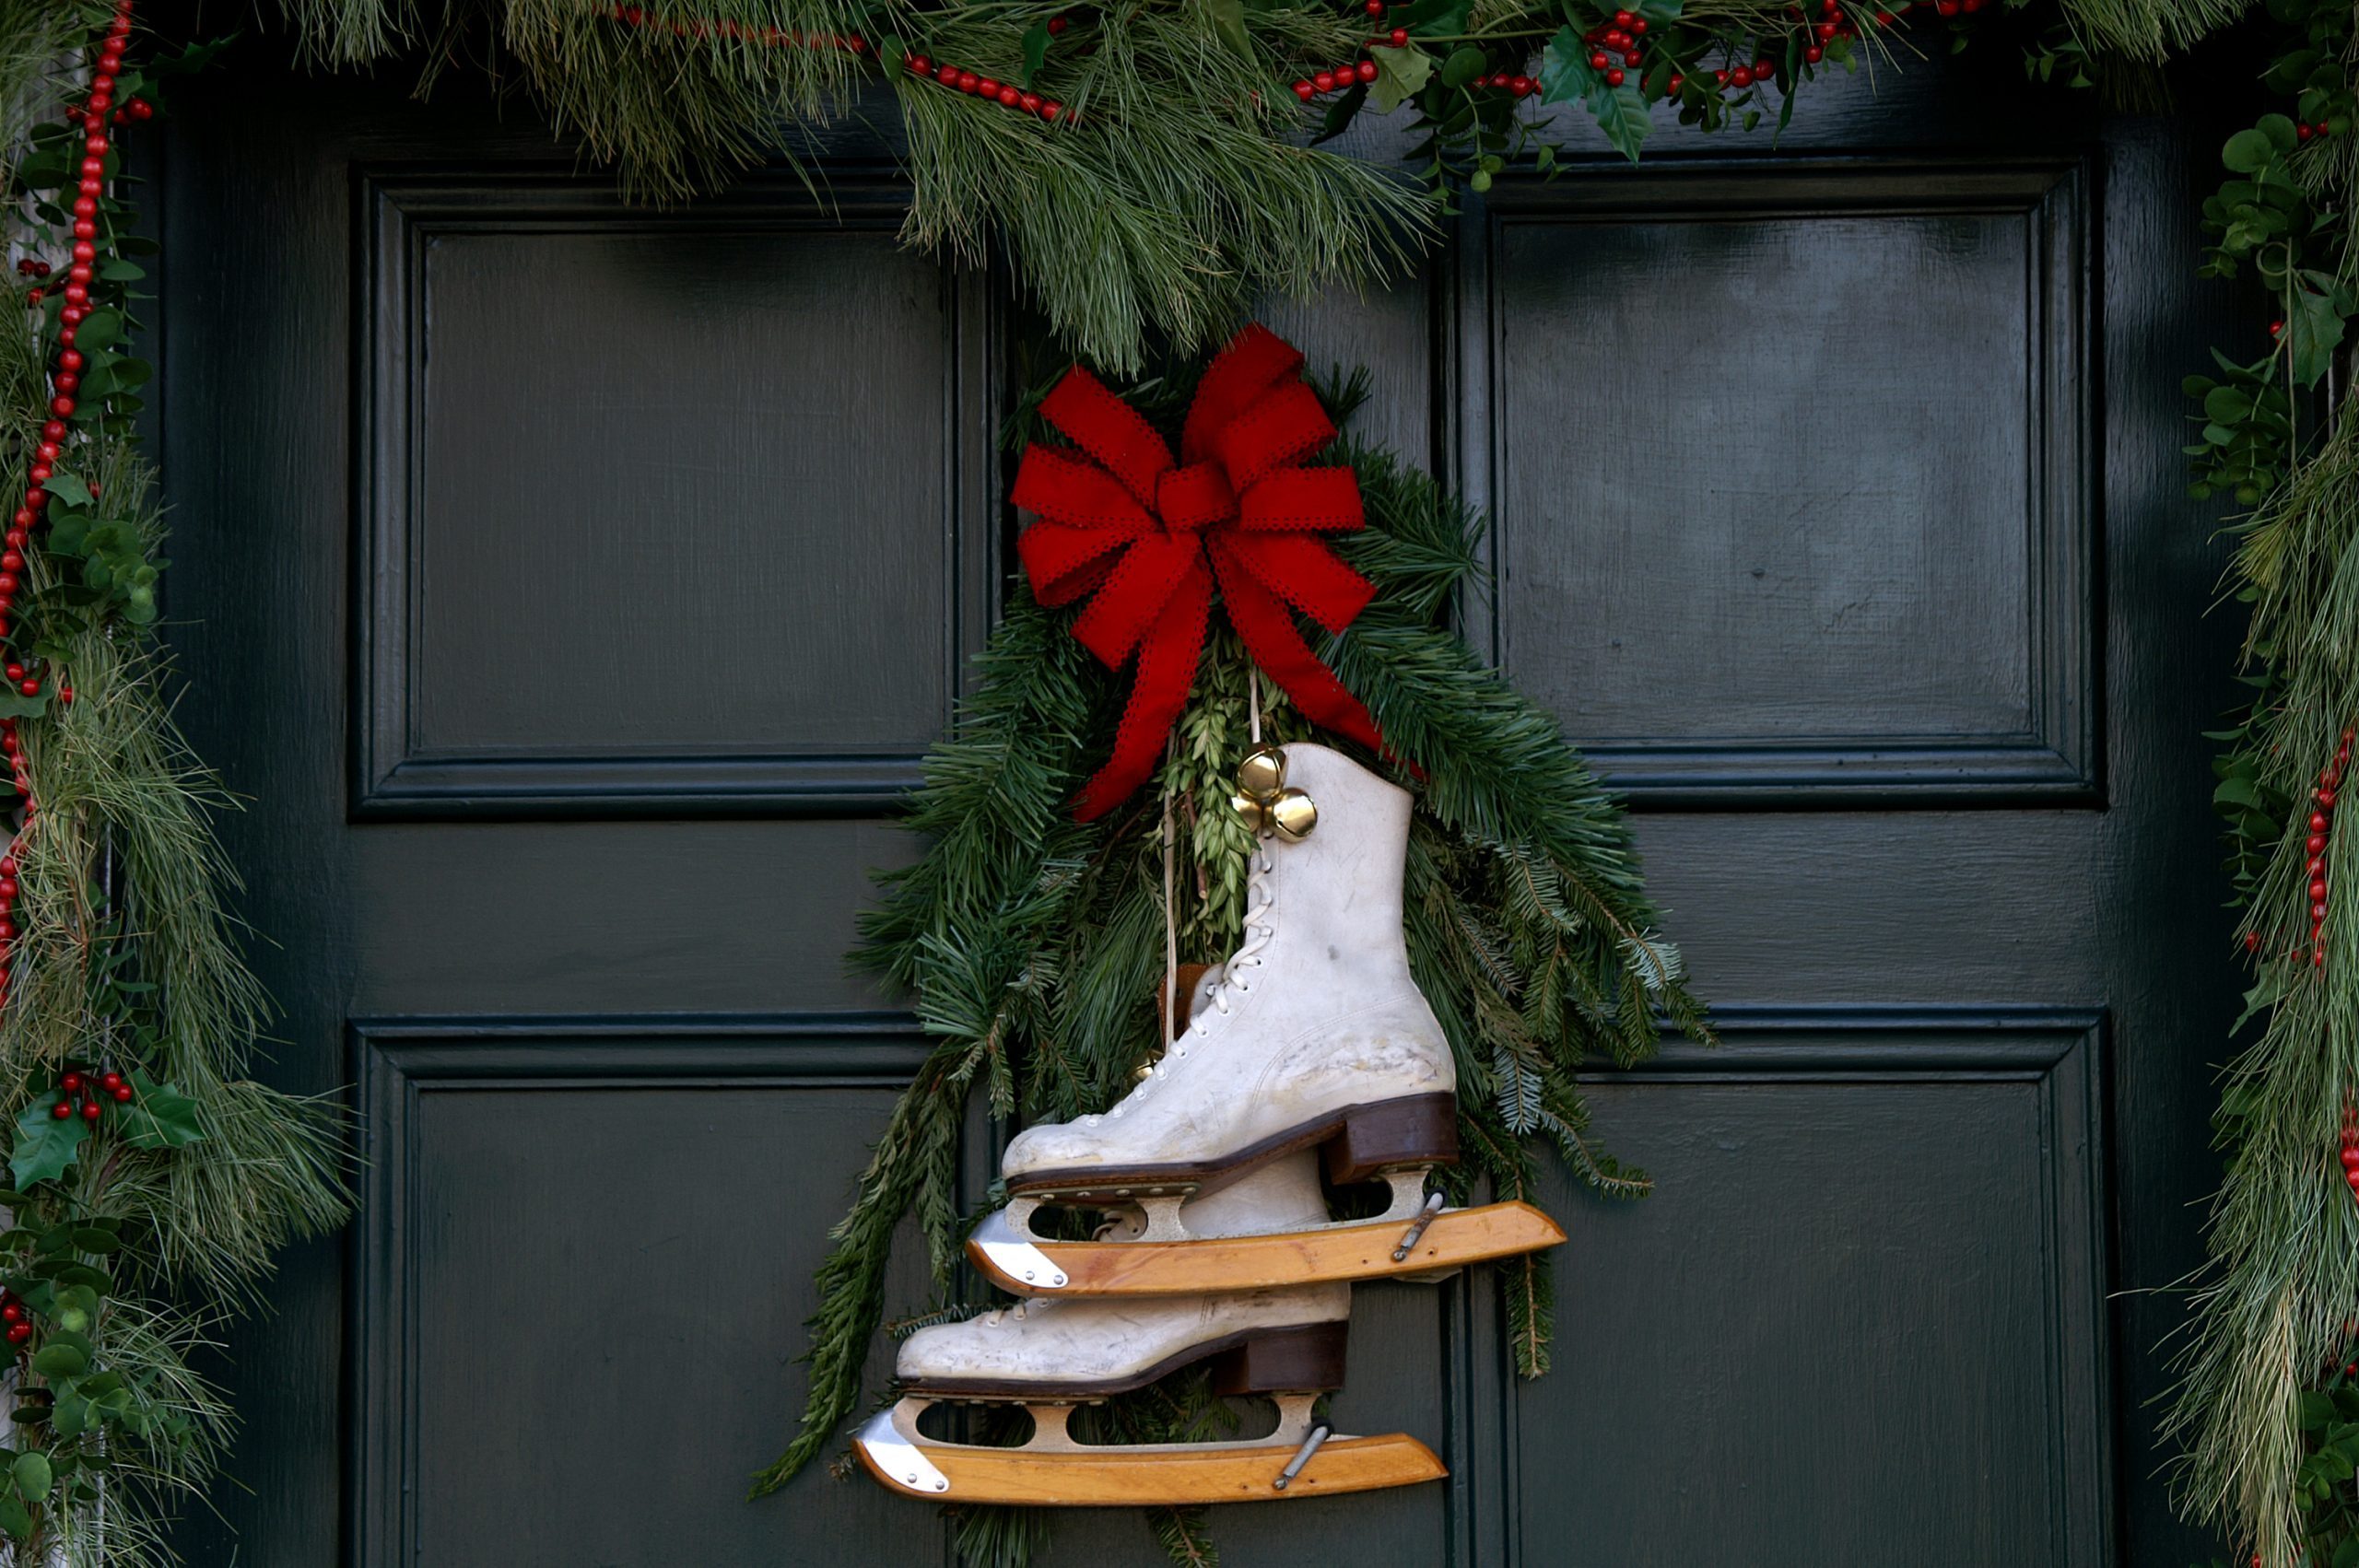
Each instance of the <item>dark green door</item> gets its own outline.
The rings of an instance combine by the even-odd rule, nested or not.
[[[1485,1281],[1360,1293],[1345,1422],[1426,1438],[1453,1469],[1446,1487],[1222,1515],[1229,1563],[2174,1565],[2200,1550],[2170,1523],[2150,1428],[2171,1282],[2194,1259],[2208,1087],[2231,997],[2201,731],[2229,698],[2207,520],[2183,500],[2177,376],[2200,364],[2228,305],[2187,282],[2210,133],[2028,88],[1999,46],[1826,92],[1771,145],[1660,134],[1641,172],[1600,160],[1548,185],[1505,179],[1422,274],[1385,296],[1273,310],[1314,358],[1369,363],[1383,392],[1367,418],[1492,508],[1498,588],[1468,624],[1632,793],[1653,879],[1729,1042],[1593,1084],[1602,1136],[1662,1183],[1630,1208],[1558,1189],[1564,1337],[1545,1382],[1512,1383]],[[827,207],[782,172],[677,211],[628,206],[515,104],[293,73],[266,32],[195,84],[160,150],[162,440],[192,733],[252,807],[229,825],[264,973],[286,1008],[280,1080],[353,1097],[366,1206],[348,1235],[289,1258],[272,1318],[239,1335],[229,1373],[248,1423],[218,1508],[251,1568],[914,1562],[948,1554],[933,1511],[816,1471],[758,1506],[738,1499],[791,1427],[812,1268],[919,1040],[910,1019],[842,966],[869,868],[907,856],[889,808],[948,715],[1010,561],[994,433],[1020,319],[993,286],[899,251],[889,149],[850,133],[826,147]],[[1148,1563],[1158,1554],[1135,1515],[1073,1518],[1054,1562]],[[229,1528],[199,1523],[195,1560],[229,1561]]]

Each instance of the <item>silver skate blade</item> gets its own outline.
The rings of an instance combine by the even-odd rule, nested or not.
[[[1004,1210],[988,1214],[970,1235],[970,1246],[980,1254],[990,1270],[1018,1285],[1045,1291],[1063,1289],[1069,1279],[1031,1239],[1028,1234],[1012,1223]]]
[[[855,1447],[876,1477],[898,1488],[920,1494],[948,1492],[951,1482],[925,1456],[915,1432],[916,1417],[930,1402],[906,1398],[871,1417],[855,1437]],[[908,1413],[906,1429],[899,1418]]]

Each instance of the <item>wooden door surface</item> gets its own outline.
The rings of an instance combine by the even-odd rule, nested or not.
[[[2203,1120],[2234,991],[2201,731],[2231,699],[2210,520],[2185,499],[2177,380],[2229,327],[2233,297],[2193,289],[2194,204],[2219,138],[2192,118],[2108,115],[2089,96],[2035,90],[1998,46],[1820,91],[1780,142],[1659,131],[1639,170],[1598,153],[1554,182],[1504,177],[1414,278],[1268,313],[1318,361],[1368,364],[1380,392],[1364,419],[1489,508],[1495,583],[1466,626],[1631,795],[1652,882],[1728,1042],[1590,1082],[1602,1139],[1660,1178],[1655,1198],[1614,1207],[1559,1183],[1561,1334],[1552,1377],[1515,1383],[1485,1280],[1358,1293],[1344,1422],[1427,1439],[1453,1476],[1424,1490],[1221,1513],[1229,1564],[2174,1565],[2202,1550],[2169,1519],[2151,1406],[2211,1170]],[[949,715],[1013,560],[995,428],[1015,377],[1020,307],[992,282],[901,251],[891,149],[856,130],[821,145],[822,197],[782,170],[675,210],[630,206],[530,116],[455,80],[421,105],[406,75],[304,76],[264,30],[193,84],[147,166],[161,237],[159,446],[175,528],[172,612],[195,742],[252,805],[228,825],[262,971],[286,1010],[274,1076],[353,1105],[362,1211],[346,1235],[296,1254],[225,1364],[246,1429],[193,1559],[257,1568],[917,1563],[951,1555],[935,1511],[816,1470],[761,1504],[740,1500],[798,1413],[812,1270],[921,1038],[910,1017],[843,965],[870,870],[910,856],[892,805]],[[1159,1554],[1135,1514],[1069,1518],[1050,1562],[1152,1563]],[[894,1303],[921,1303],[921,1262],[901,1257]]]

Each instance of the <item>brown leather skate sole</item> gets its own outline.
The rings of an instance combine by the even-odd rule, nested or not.
[[[1330,1322],[1239,1330],[1182,1350],[1138,1372],[1103,1380],[1071,1379],[1061,1382],[947,1376],[907,1379],[902,1386],[908,1394],[933,1398],[1045,1403],[1102,1398],[1143,1387],[1180,1369],[1214,1357],[1220,1358],[1212,1370],[1213,1389],[1216,1394],[1306,1393],[1342,1387],[1349,1320]]]
[[[1280,1155],[1323,1144],[1328,1179],[1340,1186],[1369,1179],[1391,1168],[1456,1163],[1458,1151],[1453,1094],[1443,1093],[1403,1097],[1339,1108],[1266,1138],[1218,1160],[1081,1167],[1032,1172],[1008,1180],[1011,1196],[1053,1196],[1082,1203],[1195,1190],[1217,1186]]]
[[[1535,1207],[1518,1200],[1442,1211],[1426,1223],[1414,1246],[1400,1247],[1408,1223],[1397,1218],[1285,1233],[1147,1243],[1137,1241],[1035,1242],[1031,1244],[1066,1276],[1064,1284],[1053,1289],[1011,1276],[981,1244],[969,1240],[967,1256],[992,1283],[1014,1293],[1037,1296],[1178,1295],[1275,1287],[1313,1281],[1356,1280],[1432,1274],[1554,1246],[1567,1239],[1560,1226]]]

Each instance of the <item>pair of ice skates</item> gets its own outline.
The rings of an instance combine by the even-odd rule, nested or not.
[[[1241,944],[1188,990],[1186,1028],[1134,1091],[1106,1114],[1028,1129],[1009,1143],[1002,1164],[1011,1202],[979,1226],[967,1249],[981,1273],[1024,1300],[975,1319],[921,1329],[901,1346],[897,1367],[905,1396],[862,1429],[856,1446],[868,1469],[892,1489],[935,1500],[1047,1504],[1191,1504],[1326,1494],[1412,1483],[1445,1473],[1433,1453],[1412,1436],[1334,1437],[1314,1413],[1318,1398],[1342,1386],[1352,1281],[1389,1277],[1439,1278],[1469,1263],[1543,1248],[1565,1239],[1552,1220],[1522,1202],[1452,1210],[1424,1190],[1428,1170],[1457,1158],[1452,1053],[1408,967],[1401,900],[1411,803],[1407,794],[1332,749],[1298,743],[1248,758],[1242,807],[1258,824]],[[1072,1411],[1208,1361],[1216,1394],[1269,1396],[1279,1408],[1273,1433],[1236,1442],[1145,1446],[1084,1443],[1067,1429]],[[920,1417],[940,1402],[1022,1403],[1034,1434],[1019,1448],[953,1443],[921,1430]],[[1034,1235],[1027,1222],[1044,1205],[1082,1207],[1108,1216],[1092,1241],[1063,1242]],[[1378,1218],[1333,1221],[1320,1176],[1338,1191],[1386,1183],[1391,1201]]]

